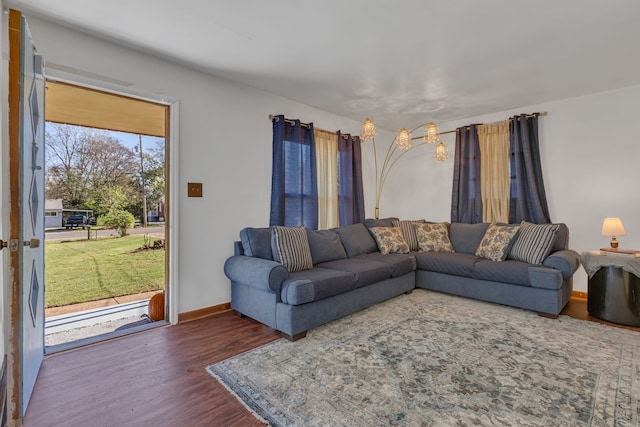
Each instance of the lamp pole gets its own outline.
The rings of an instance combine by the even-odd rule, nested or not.
[[[147,226],[147,211],[146,188],[146,182],[144,174],[143,152],[142,149],[142,135],[139,135],[139,143],[140,165],[141,169],[142,189],[143,214],[142,223],[143,227],[146,228]]]
[[[396,143],[398,136],[396,135],[389,145],[379,176],[378,175],[378,167],[377,158],[375,137],[371,138],[373,146],[375,171],[376,179],[375,183],[376,187],[376,192],[374,212],[374,217],[379,220],[379,205],[382,192],[384,185],[391,170],[397,161],[408,152],[420,146],[430,144],[432,143],[426,141],[404,148],[400,148]],[[429,123],[424,123],[414,128],[407,132],[411,141],[424,138],[421,137],[412,137],[412,135],[417,129],[429,125]],[[443,144],[440,140],[440,144]]]

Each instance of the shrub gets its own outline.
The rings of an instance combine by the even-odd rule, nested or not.
[[[104,226],[108,228],[115,229],[122,238],[128,234],[127,229],[133,227],[135,221],[134,217],[130,212],[120,209],[113,209],[101,218],[100,216],[100,221]]]

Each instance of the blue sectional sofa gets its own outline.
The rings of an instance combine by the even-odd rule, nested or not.
[[[240,315],[245,315],[282,332],[290,341],[302,338],[311,329],[419,287],[532,310],[546,316],[556,317],[568,301],[572,292],[572,276],[579,266],[579,254],[568,249],[568,228],[560,223],[551,252],[541,263],[536,265],[514,260],[492,261],[475,255],[476,250],[490,224],[452,224],[448,227],[449,237],[455,252],[418,252],[382,254],[371,232],[370,227],[390,227],[398,224],[397,218],[388,218],[321,231],[305,230],[312,260],[312,268],[291,272],[274,259],[272,228],[245,228],[240,233],[241,240],[235,243],[234,255],[226,260],[224,270],[231,283],[231,308]]]

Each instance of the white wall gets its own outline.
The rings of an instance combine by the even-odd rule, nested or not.
[[[268,226],[270,204],[272,127],[268,114],[279,114],[309,122],[322,129],[359,133],[359,123],[261,91],[224,80],[35,18],[27,17],[37,47],[53,71],[60,65],[131,83],[130,87],[119,87],[124,92],[158,94],[179,99],[179,188],[173,190],[179,192],[178,253],[179,312],[186,312],[230,301],[230,284],[223,272],[224,260],[233,253],[233,241],[238,240],[240,229],[247,226]],[[203,182],[203,198],[186,198],[186,182]]]
[[[544,181],[552,221],[566,223],[570,230],[570,247],[580,253],[608,246],[610,238],[599,235],[604,217],[621,217],[628,235],[618,238],[621,247],[640,249],[640,200],[638,186],[640,179],[640,134],[638,130],[638,106],[640,102],[640,85],[627,88],[516,109],[499,113],[440,124],[442,131],[473,123],[487,123],[506,119],[516,114],[548,111],[548,116],[539,119],[539,132]],[[443,140],[449,144],[450,160],[444,165],[431,161],[431,147],[423,147],[413,150],[411,158],[402,159],[402,167],[396,167],[385,191],[384,215],[394,213],[405,218],[426,218],[436,220],[449,220],[455,138],[455,134],[443,135]],[[587,291],[587,276],[581,267],[574,277],[574,290]]]
[[[125,92],[165,95],[180,101],[179,134],[179,249],[179,313],[230,301],[229,283],[222,271],[223,262],[232,252],[232,244],[243,226],[267,226],[269,215],[271,164],[271,125],[266,116],[271,113],[313,122],[319,128],[359,133],[359,123],[261,91],[220,79],[29,16],[29,22],[38,49],[48,62],[132,83],[130,87],[120,87]],[[623,247],[640,248],[640,202],[634,191],[640,172],[635,164],[640,155],[640,146],[635,140],[633,111],[640,100],[640,86],[624,89],[441,124],[442,131],[468,124],[501,120],[520,112],[548,111],[549,115],[540,119],[541,152],[547,193],[552,220],[567,223],[571,231],[571,247],[579,252],[606,246],[609,239],[598,234],[605,216],[621,216],[629,234],[619,239]],[[449,145],[450,158],[445,164],[434,161],[432,146],[416,148],[397,163],[389,177],[382,196],[380,216],[449,220],[455,134],[442,136]],[[363,144],[366,206],[368,217],[373,215],[374,199],[371,142]],[[186,198],[185,185],[190,181],[203,182],[203,199]],[[381,163],[393,134],[379,130],[378,159]],[[581,268],[576,276],[575,289],[586,290],[586,276]]]

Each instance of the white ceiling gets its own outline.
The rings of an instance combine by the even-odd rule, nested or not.
[[[5,5],[33,15],[80,29],[199,69],[359,121],[370,115],[380,127],[393,130],[403,126],[411,128],[427,121],[443,122],[628,86],[640,84],[640,1],[634,0],[501,0],[181,0],[131,0],[123,2],[76,0],[4,0]]]

